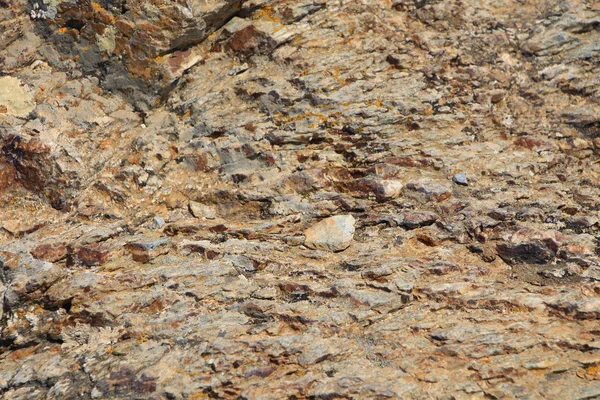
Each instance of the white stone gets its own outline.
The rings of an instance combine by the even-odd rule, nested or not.
[[[344,250],[349,247],[352,241],[355,230],[355,218],[351,215],[341,215],[327,218],[319,222],[308,228],[305,232],[305,244],[308,248],[335,252]]]
[[[32,95],[26,88],[22,86],[20,80],[16,78],[7,76],[0,78],[0,113],[5,112],[10,115],[19,116],[25,116],[35,108],[35,103]]]

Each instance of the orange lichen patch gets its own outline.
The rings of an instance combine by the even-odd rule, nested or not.
[[[99,12],[104,11],[104,9],[100,4],[96,2],[92,2],[91,5],[95,12]]]
[[[207,40],[213,40],[217,37],[218,33],[215,31],[216,32],[212,32],[207,38]]]
[[[129,162],[136,165],[139,165],[141,161],[141,157],[139,153],[133,153],[135,154],[130,154],[127,160]]]
[[[529,307],[521,306],[509,305],[507,308],[508,311],[512,313],[526,313],[531,312],[531,309],[527,308]]]
[[[35,310],[34,308],[33,313],[37,315],[42,314],[46,312],[43,308],[38,305],[35,305]]]
[[[583,375],[586,379],[600,380],[600,364],[591,364],[582,369],[578,375]]]
[[[341,73],[340,69],[336,65],[330,72],[331,75],[342,85],[346,85],[347,83],[347,81],[339,76]]]
[[[596,380],[600,380],[600,364],[598,363],[594,363],[585,366],[577,371],[577,376],[584,379]]]
[[[59,28],[57,32],[63,34],[61,33],[65,33],[68,32],[69,28],[65,27],[60,27],[62,28]]]
[[[592,375],[600,375],[600,364],[594,364],[585,368],[587,374]]]
[[[104,150],[116,147],[116,142],[112,139],[105,139],[100,143],[99,147]]]
[[[270,4],[266,4],[252,15],[252,19],[264,19],[271,22],[281,23],[281,21],[274,13]]]
[[[114,24],[116,20],[116,17],[111,13],[103,8],[99,3],[93,2],[91,4],[94,11],[96,17],[100,22]]]
[[[375,100],[371,103],[375,106],[381,108],[383,107],[383,101],[380,99],[376,99],[378,100]]]
[[[144,343],[148,341],[149,339],[143,334],[141,334],[137,340],[136,344],[137,343],[139,345]]]
[[[294,36],[290,43],[293,45],[297,46],[301,46],[303,42],[304,38],[301,34],[298,34]]]

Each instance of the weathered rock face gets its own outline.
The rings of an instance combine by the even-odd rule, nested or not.
[[[148,398],[163,399],[223,398],[227,399],[500,398],[580,399],[600,397],[598,326],[600,315],[600,185],[599,6],[596,1],[281,0],[213,1],[50,1],[0,0],[0,397],[10,399]]]
[[[150,107],[171,89],[171,85],[185,71],[202,60],[202,56],[191,48],[200,43],[210,34],[241,10],[243,0],[146,1],[114,0],[98,1],[57,1],[34,1],[31,12],[33,18],[39,20],[44,32],[62,53],[77,61],[82,72],[99,76],[103,87],[120,93],[143,109]]]
[[[34,109],[35,105],[33,101],[33,97],[29,91],[21,85],[19,79],[11,77],[2,77],[0,80],[0,110],[4,113],[16,116],[25,116]]]

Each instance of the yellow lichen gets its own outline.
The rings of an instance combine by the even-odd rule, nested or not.
[[[96,2],[92,2],[91,4],[93,9],[95,13],[101,14],[105,18],[108,14],[108,18],[110,21],[113,25],[116,20],[116,17],[111,13],[104,9],[100,4]]]
[[[587,366],[585,369],[586,374],[594,376],[595,375],[600,375],[600,364],[594,364]]]
[[[330,72],[330,73],[336,80],[336,81],[342,85],[346,85],[347,83],[347,81],[339,76],[341,73],[340,69],[336,65]]]
[[[252,18],[256,20],[259,19],[263,19],[272,22],[281,23],[281,21],[274,13],[270,4],[266,4],[252,15]]]
[[[100,4],[96,2],[92,2],[91,5],[95,12],[100,12],[104,11],[104,9]]]
[[[148,341],[148,338],[144,335],[140,335],[140,336],[137,341],[138,346],[139,345],[144,343]]]

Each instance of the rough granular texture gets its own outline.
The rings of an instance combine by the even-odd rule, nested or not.
[[[96,2],[88,0],[33,1],[32,17],[40,21],[38,28],[58,50],[78,62],[77,66],[81,71],[100,77],[102,86],[107,89],[118,92],[129,99],[139,108],[146,109],[167,94],[173,83],[186,70],[201,61],[202,57],[189,49],[200,43],[212,32],[241,10],[242,0],[203,0],[181,1],[159,0],[148,1],[128,0],[100,0]]]
[[[53,1],[0,0],[0,387],[0,397],[8,399],[395,399],[590,399],[600,397],[600,254],[598,243],[600,216],[600,6],[597,1],[442,0]]]

